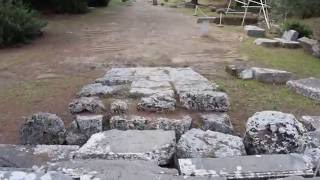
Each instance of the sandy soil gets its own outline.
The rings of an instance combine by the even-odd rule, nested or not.
[[[226,76],[224,72],[224,66],[226,62],[232,61],[238,57],[237,50],[240,43],[239,39],[240,35],[214,26],[210,26],[210,36],[205,38],[200,36],[200,25],[196,24],[196,18],[180,13],[175,9],[158,6],[153,6],[145,0],[138,0],[130,5],[113,5],[109,8],[95,9],[87,15],[57,15],[48,17],[49,25],[45,30],[44,36],[30,44],[19,47],[0,50],[0,143],[18,143],[18,129],[23,121],[23,117],[38,111],[44,111],[59,114],[67,124],[73,119],[67,110],[67,106],[81,86],[82,86],[102,75],[108,69],[112,67],[145,66],[190,66],[211,80],[218,76]]]

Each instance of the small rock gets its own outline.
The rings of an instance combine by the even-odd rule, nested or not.
[[[297,31],[293,30],[288,30],[290,31],[285,31],[282,37],[282,39],[286,40],[287,41],[297,41],[299,36],[299,33]]]
[[[278,70],[274,69],[262,68],[253,67],[252,70],[253,70],[254,78],[255,79],[261,82],[267,83],[280,84],[284,84],[289,81],[292,77],[292,73],[286,71]]]
[[[105,107],[103,103],[99,98],[100,97],[80,97],[82,98],[74,99],[69,105],[69,111],[72,113],[78,113],[85,112],[96,113],[103,112],[105,109]]]
[[[265,37],[265,29],[263,29],[259,27],[251,25],[248,25],[244,27],[245,31],[248,36],[255,37]]]
[[[219,132],[227,134],[233,134],[233,126],[228,115],[224,113],[212,113],[208,114],[202,114],[200,115],[202,123],[202,125],[201,129],[205,131],[207,130]]]
[[[176,101],[173,97],[161,95],[152,95],[152,96],[141,98],[140,102],[138,104],[138,110],[152,112],[162,112],[175,111]]]
[[[307,131],[313,131],[320,130],[320,116],[302,116],[300,120],[302,124],[303,124]]]
[[[65,129],[63,121],[57,115],[48,113],[39,112],[39,113],[34,114],[30,117],[27,118],[25,122],[22,126],[20,130],[20,140],[22,144],[33,144],[31,145],[40,144],[63,144],[65,140],[65,135],[66,129]]]
[[[257,38],[254,42],[254,44],[261,46],[268,47],[278,47],[280,45],[279,41],[270,39],[262,38]]]
[[[213,91],[195,91],[193,92],[187,92],[180,94],[180,101],[183,107],[187,108],[188,109],[200,111],[208,111],[221,112],[225,112],[229,110],[230,106],[230,104],[229,99],[226,93]]]
[[[193,129],[183,134],[178,142],[177,149],[177,158],[209,158],[228,157],[245,155],[246,154],[244,145],[241,138],[239,137],[221,133],[219,132],[207,131],[203,131],[199,129]]]
[[[110,107],[111,111],[112,114],[116,114],[120,115],[121,114],[125,114],[127,113],[129,109],[128,104],[126,101],[122,100],[116,100],[112,102]]]
[[[260,154],[277,154],[298,153],[304,151],[305,143],[303,135],[305,132],[303,125],[296,119],[294,115],[275,111],[264,111],[256,113],[251,117],[248,120],[246,127],[246,132],[244,138],[244,143],[247,149],[247,153],[251,155]]]
[[[320,101],[320,79],[311,78],[307,78],[307,79],[296,80],[292,80],[287,82],[287,85],[289,88],[297,93],[314,100],[316,101]]]
[[[122,90],[123,90],[124,86],[120,85],[112,86],[104,85],[101,83],[93,83],[95,84],[90,84],[83,87],[77,95],[80,97],[97,96],[106,96],[113,95],[117,93]]]

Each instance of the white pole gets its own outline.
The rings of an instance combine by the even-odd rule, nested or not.
[[[243,17],[242,26],[244,26],[246,17],[247,15],[248,10],[251,0],[248,0],[247,4],[245,8],[245,12]]]

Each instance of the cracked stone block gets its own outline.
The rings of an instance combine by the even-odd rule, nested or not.
[[[288,30],[290,31],[286,31],[284,32],[282,37],[281,38],[286,40],[289,41],[297,41],[299,36],[299,33],[297,31],[293,30]]]
[[[316,101],[320,101],[320,79],[311,78],[307,78],[307,79],[296,80],[292,80],[287,82],[287,86],[293,91],[304,96],[314,100]]]
[[[104,85],[112,86],[119,85],[130,84],[133,80],[134,78],[135,68],[112,68],[111,70],[107,72],[105,76],[96,80],[95,79],[95,83],[100,83]]]
[[[311,131],[304,134],[304,136],[306,143],[306,148],[320,148],[320,130],[315,130],[317,131]]]
[[[262,68],[253,67],[252,70],[253,70],[254,78],[255,79],[261,82],[266,83],[283,84],[284,84],[292,78],[292,73],[286,71],[278,70],[274,69]]]
[[[177,170],[172,168],[162,168],[158,166],[154,163],[149,161],[135,160],[128,161],[126,160],[107,160],[91,159],[86,160],[76,160],[56,163],[50,166],[48,170],[62,172],[71,176],[75,178],[75,179],[90,175],[91,179],[112,180],[186,180],[184,179],[193,180],[226,180],[226,178],[222,178],[214,177],[216,178],[206,177],[189,177],[179,176]]]
[[[320,116],[302,116],[300,120],[301,123],[303,124],[307,131],[313,131],[320,130]]]
[[[38,144],[63,144],[65,140],[65,134],[66,130],[63,121],[57,115],[48,113],[39,112],[34,114],[26,119],[23,125],[21,126],[20,131],[20,140],[22,144],[29,144],[33,145]]]
[[[258,112],[248,119],[244,139],[244,143],[246,147],[247,153],[252,155],[259,154],[277,154],[298,153],[303,152],[305,147],[305,142],[303,134],[306,132],[302,124],[296,119],[294,115],[280,112],[276,111],[261,111],[263,112]]]
[[[263,29],[259,27],[251,25],[248,25],[244,27],[244,29],[247,35],[251,37],[265,37],[265,29]]]
[[[74,99],[69,105],[69,111],[74,114],[77,113],[85,112],[96,113],[103,112],[105,109],[105,107],[103,103],[100,99],[99,97],[80,97],[82,98]]]
[[[283,48],[287,48],[292,49],[300,48],[301,47],[299,42],[295,41],[290,41],[280,38],[274,38],[274,40],[278,41]]]
[[[110,122],[110,129],[128,130],[143,130],[147,129],[147,125],[149,120],[147,118],[140,116],[123,116],[119,115],[121,116],[115,116],[111,117]]]
[[[50,172],[39,171],[35,171],[31,169],[26,170],[16,169],[0,170],[0,178],[4,180],[45,180],[43,179],[52,180],[73,180],[73,178],[69,176],[59,172],[49,171]]]
[[[229,110],[230,106],[229,98],[228,98],[227,94],[222,92],[208,91],[197,91],[193,92],[189,92],[183,93],[179,95],[180,101],[183,107],[184,107],[191,110],[202,111],[204,111],[225,112]]]
[[[316,169],[318,165],[320,158],[320,151],[319,147],[317,148],[309,148],[305,150],[304,154],[311,162],[313,166],[313,169]]]
[[[20,145],[0,144],[0,167],[17,168],[31,168],[34,166],[40,166],[45,165],[49,162],[63,161],[72,159],[73,153],[79,149],[79,146],[59,145],[42,145],[30,146]]]
[[[258,38],[254,41],[254,45],[255,44],[259,46],[270,47],[278,47],[280,45],[279,41],[271,39],[263,38]]]
[[[176,102],[175,98],[169,96],[159,95],[151,95],[153,96],[145,97],[141,98],[141,99],[137,106],[138,110],[142,111],[153,112],[163,112],[174,111],[176,106]]]
[[[205,131],[207,130],[219,132],[227,134],[233,134],[234,130],[233,131],[233,126],[230,119],[229,115],[228,115],[224,113],[208,113],[206,114],[201,114],[200,116],[202,125],[201,129]]]
[[[121,114],[126,114],[128,112],[129,108],[128,103],[126,101],[122,100],[118,100],[120,99],[113,101],[110,106],[110,109],[112,114],[116,114],[120,115]]]
[[[119,159],[132,160],[138,159],[143,160],[148,160],[157,162],[158,165],[165,165],[169,164],[172,159],[175,152],[175,135],[174,131],[152,130],[143,130],[145,131],[133,130],[124,131],[116,130],[111,130],[103,132],[92,135],[88,142],[81,147],[76,153],[76,158],[87,159],[98,158],[102,159],[115,160]]]
[[[124,89],[124,86],[120,85],[112,86],[104,85],[101,83],[93,83],[95,84],[90,84],[83,87],[77,94],[80,97],[98,96],[110,96],[118,93]]]
[[[281,178],[287,176],[309,176],[313,175],[312,163],[308,160],[302,155],[298,154],[275,154],[273,155],[267,155],[245,156],[240,156],[221,158],[204,158],[182,159],[178,159],[179,169],[182,175],[191,176],[200,176],[221,177],[225,177],[228,179],[254,179],[277,178]]]
[[[218,132],[209,131],[205,131],[198,129],[192,129],[182,135],[177,145],[177,158],[209,158],[228,157],[246,155],[245,148],[241,138],[236,136],[231,135]]]

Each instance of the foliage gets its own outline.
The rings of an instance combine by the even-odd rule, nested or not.
[[[108,6],[110,0],[88,0],[88,5],[91,7],[97,7]]]
[[[17,0],[0,0],[0,47],[2,47],[20,43],[25,43],[38,36],[41,34],[41,29],[46,26],[46,22],[39,19],[39,14],[35,11],[30,9],[24,5],[21,1]]]
[[[84,13],[88,11],[87,0],[45,0],[47,1],[41,0],[22,0],[26,3],[31,5],[32,7],[42,11],[53,11],[59,13]]]
[[[311,38],[311,37],[313,34],[313,32],[309,26],[300,22],[296,21],[289,21],[284,24],[284,28],[283,28],[285,31],[290,30],[297,30],[295,31],[299,32],[299,37],[307,37]]]
[[[287,16],[292,17],[292,16],[296,17],[305,18],[320,16],[320,1],[318,0],[272,0],[272,2],[273,12],[277,15]]]

